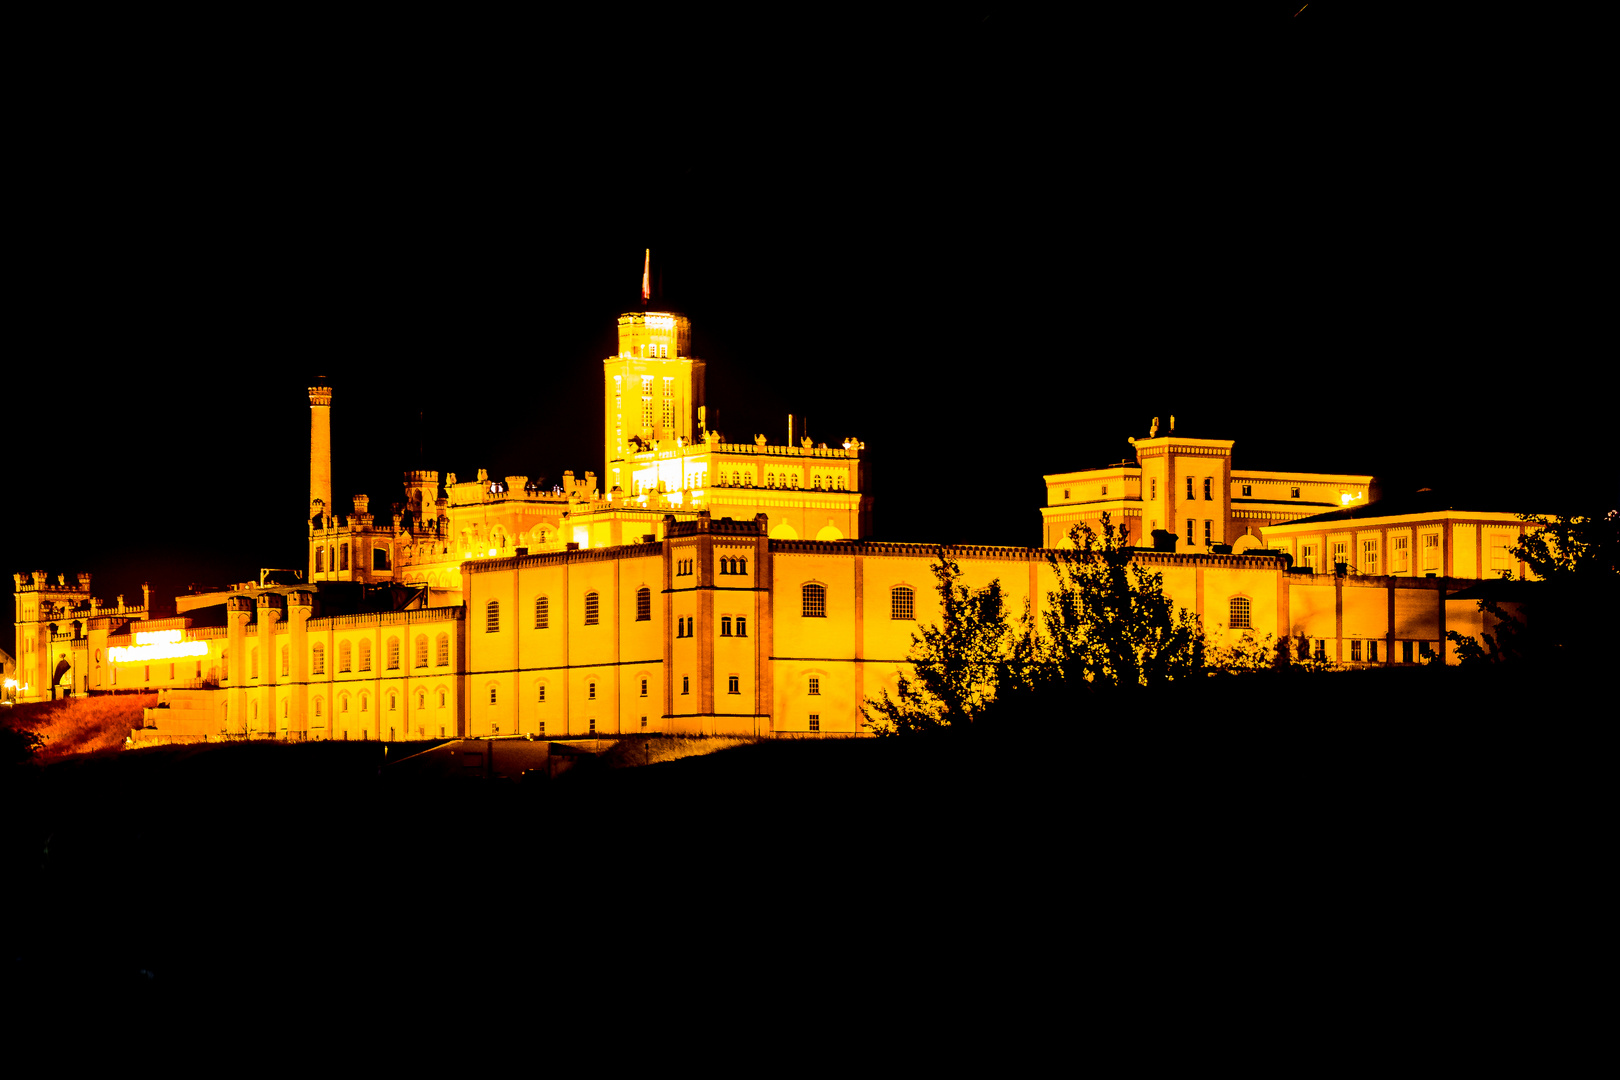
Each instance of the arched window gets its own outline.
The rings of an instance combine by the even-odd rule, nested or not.
[[[891,620],[914,620],[914,591],[908,586],[895,586],[891,591]]]
[[[492,600],[486,606],[486,632],[490,633],[499,632],[499,602]]]
[[[369,695],[362,693],[360,697],[360,712],[369,712]]]
[[[352,657],[350,641],[345,640],[339,643],[338,656],[338,671],[341,673],[347,673],[351,671],[351,661]]]
[[[315,697],[313,704],[313,714],[316,719],[323,717],[323,702],[321,697]]]
[[[549,625],[549,604],[547,596],[536,597],[535,604],[535,629],[547,629]]]
[[[397,694],[393,692],[390,692],[388,698],[388,708],[390,712],[397,711]]]
[[[745,557],[738,560],[738,568],[736,572],[742,574],[747,574],[747,560]]]
[[[636,599],[636,621],[650,621],[651,598],[650,589],[645,586],[637,590]]]
[[[415,667],[420,668],[424,668],[428,667],[428,640],[426,635],[419,635],[416,640],[415,645]]]
[[[281,657],[280,672],[283,677],[289,676],[290,672],[290,651],[289,646],[285,645],[281,647],[280,659]]]
[[[1229,625],[1230,629],[1252,629],[1251,608],[1250,600],[1246,597],[1237,596],[1230,599]]]
[[[426,695],[425,690],[418,690],[418,710],[426,708]]]
[[[325,648],[323,643],[315,643],[312,648],[311,673],[317,675],[325,675]]]
[[[436,666],[444,667],[449,665],[449,638],[447,633],[440,633],[436,640]]]
[[[438,690],[438,707],[443,709],[446,705],[447,697],[447,692],[443,689]]]
[[[288,699],[283,698],[281,704],[281,715],[282,719],[288,719],[289,705]]]
[[[230,679],[229,664],[229,650],[228,648],[221,651],[221,679],[226,680]],[[100,659],[98,650],[97,661]]]
[[[585,594],[585,616],[584,621],[585,625],[597,625],[599,621],[598,614],[599,614],[598,593],[592,591]]]
[[[398,670],[400,665],[400,644],[397,637],[391,637],[387,640],[386,649],[386,670]]]
[[[359,658],[358,670],[362,672],[368,672],[372,670],[371,651],[371,644],[369,639],[362,639],[358,644]]]
[[[826,590],[824,585],[814,583],[804,584],[802,592],[803,617],[810,618],[826,618]]]

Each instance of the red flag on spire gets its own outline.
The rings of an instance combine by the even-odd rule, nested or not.
[[[642,294],[644,305],[650,301],[650,249],[646,249],[642,287]]]

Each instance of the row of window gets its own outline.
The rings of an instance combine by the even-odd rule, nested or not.
[[[801,490],[798,474],[766,472],[763,487]],[[717,472],[714,487],[752,487],[752,477],[738,470],[732,471],[728,477],[724,470]],[[837,475],[824,477],[818,474],[811,477],[811,490],[842,491],[847,490],[845,475]]]
[[[440,633],[434,641],[433,654],[434,666],[447,667],[450,663],[450,641],[448,633]],[[326,675],[326,648],[324,643],[317,642],[311,646],[311,675]],[[349,673],[354,670],[354,651],[346,639],[338,644],[338,673]],[[415,639],[415,668],[429,668],[429,638],[424,634]],[[391,636],[386,643],[386,670],[398,670],[400,666],[400,639]],[[372,670],[371,641],[362,638],[358,643],[358,670],[365,673]],[[280,670],[282,677],[290,676],[290,646],[283,645],[280,652]],[[249,653],[250,666],[249,679],[258,679],[258,649],[253,647]],[[221,651],[221,677],[230,679],[230,649]]]
[[[806,618],[825,618],[827,609],[826,587],[818,583],[806,583],[802,591],[802,613]],[[908,586],[895,586],[891,591],[891,620],[915,620],[914,590]],[[585,594],[585,625],[597,625],[599,621],[598,594],[593,591]],[[486,632],[494,633],[500,630],[500,601],[490,600],[486,606]],[[549,598],[540,596],[535,602],[535,629],[549,628]],[[644,587],[637,591],[637,622],[650,619],[650,590]],[[691,619],[678,620],[677,637],[692,636]],[[725,559],[721,563],[736,565],[738,574],[746,571],[746,559]],[[730,617],[722,617],[722,636],[731,636],[726,628]],[[737,621],[740,628],[745,622],[740,616]],[[1191,522],[1189,522],[1189,543],[1191,539]],[[746,636],[739,628],[738,636]]]
[[[1399,642],[1403,663],[1427,662],[1436,655],[1436,643],[1428,640],[1406,640]],[[1350,639],[1349,644],[1349,661],[1353,663],[1380,663],[1379,639]],[[1323,661],[1327,660],[1327,639],[1300,639],[1297,654],[1300,660],[1313,659]]]
[[[1410,572],[1409,536],[1391,537],[1390,573],[1397,574]],[[1441,537],[1437,534],[1425,534],[1420,537],[1422,552],[1422,569],[1427,572],[1440,570]],[[1379,574],[1380,548],[1378,540],[1363,540],[1360,544],[1360,561],[1357,568],[1362,574]],[[1511,569],[1513,558],[1506,545],[1493,545],[1490,550],[1492,570]],[[1314,543],[1302,543],[1300,547],[1300,565],[1314,569],[1319,565],[1318,546]],[[1336,540],[1330,547],[1332,564],[1349,564],[1349,542]]]

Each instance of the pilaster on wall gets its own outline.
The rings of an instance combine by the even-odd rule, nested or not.
[[[756,592],[755,611],[757,622],[755,665],[756,669],[754,713],[758,717],[765,717],[765,730],[756,732],[761,735],[774,733],[774,717],[772,705],[774,698],[774,673],[771,657],[774,653],[774,565],[771,557],[767,514],[757,514],[758,535],[755,539]]]
[[[698,702],[698,712],[714,723],[715,701],[714,642],[713,539],[709,529],[711,520],[706,510],[697,521],[696,569],[697,593],[696,597]]]

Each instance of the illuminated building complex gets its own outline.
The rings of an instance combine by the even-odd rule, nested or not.
[[[520,734],[553,737],[645,731],[836,735],[859,731],[861,702],[895,686],[919,624],[939,619],[931,567],[938,545],[872,541],[864,445],[852,436],[837,445],[732,443],[705,425],[703,363],[689,356],[690,322],[675,312],[633,312],[619,317],[619,353],[604,360],[604,471],[545,490],[522,476],[466,480],[425,470],[405,473],[405,500],[380,521],[360,494],[344,516],[332,509],[331,386],[311,387],[311,506],[307,570],[298,584],[251,583],[178,599],[174,618],[148,619],[150,603],[105,605],[90,596],[90,576],[15,575],[19,700],[126,688],[164,691],[163,705],[148,714],[159,735],[267,734],[295,738],[405,738]],[[1234,471],[1231,440],[1186,438],[1153,422],[1130,463],[1048,476],[1042,544],[1060,546],[1074,523],[1120,522],[1174,600],[1198,614],[1212,639],[1273,634],[1320,658],[1347,664],[1415,663],[1444,646],[1447,629],[1477,634],[1481,617],[1469,589],[1481,578],[1526,569],[1505,553],[1526,526],[1508,514],[1466,513],[1434,502],[1379,503],[1373,476]],[[1038,616],[1056,584],[1042,548],[948,547],[973,587],[1000,579],[1010,611],[1027,599]]]

